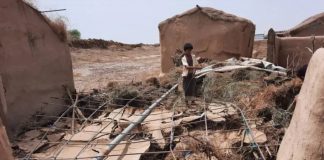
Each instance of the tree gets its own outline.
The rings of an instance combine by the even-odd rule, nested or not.
[[[72,40],[77,40],[81,38],[81,32],[80,34],[79,30],[75,29],[70,30],[68,31],[69,35]]]

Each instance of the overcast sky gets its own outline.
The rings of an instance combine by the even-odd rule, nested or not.
[[[235,0],[33,0],[39,10],[62,9],[67,9],[66,11],[48,14],[51,17],[63,16],[67,21],[68,27],[78,29],[81,33],[82,38],[100,38],[108,40],[113,40],[128,43],[159,43],[159,34],[157,26],[162,21],[172,16],[183,12],[194,7],[197,4],[204,7],[205,6],[211,7],[249,19],[256,25],[256,33],[266,33],[271,26],[276,30],[286,30],[296,25],[305,19],[313,15],[324,11],[324,0]]]

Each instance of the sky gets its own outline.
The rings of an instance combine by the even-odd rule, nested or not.
[[[66,11],[51,13],[46,13],[49,17],[54,18],[61,17],[66,21],[69,29],[78,29],[81,33],[81,38],[85,39],[92,38],[98,38],[117,41],[127,43],[159,43],[159,37],[158,24],[162,21],[175,15],[179,14],[196,6],[197,4],[203,7],[210,7],[224,11],[251,20],[256,26],[256,33],[265,34],[271,28],[278,30],[286,30],[296,25],[312,15],[324,12],[324,0],[32,0],[35,6],[42,11],[54,9],[67,9]]]

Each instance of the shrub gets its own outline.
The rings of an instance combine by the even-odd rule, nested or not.
[[[70,30],[68,31],[69,35],[72,40],[79,40],[81,38],[81,34],[79,30],[75,29]]]

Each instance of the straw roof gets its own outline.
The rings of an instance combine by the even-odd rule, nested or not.
[[[324,24],[324,12],[321,13],[316,15],[315,15],[311,17],[310,17],[288,31],[291,34],[293,34],[298,32],[308,27],[319,24]]]
[[[37,13],[35,14],[46,23],[49,25],[49,26],[58,37],[61,41],[67,41],[67,35],[66,26],[65,22],[61,19],[57,19],[56,21],[51,20],[50,18],[43,14],[38,10],[36,6],[34,6],[31,2],[25,1],[23,1],[17,0],[18,3],[22,3],[22,4],[27,6],[29,8],[34,12]]]
[[[250,20],[227,13],[223,11],[208,7],[201,7],[197,5],[196,7],[185,12],[181,14],[177,15],[174,16],[161,22],[159,25],[160,26],[171,22],[178,18],[191,15],[197,13],[197,12],[201,12],[202,13],[210,18],[215,21],[222,20],[220,21],[235,22],[249,23],[253,24]]]

